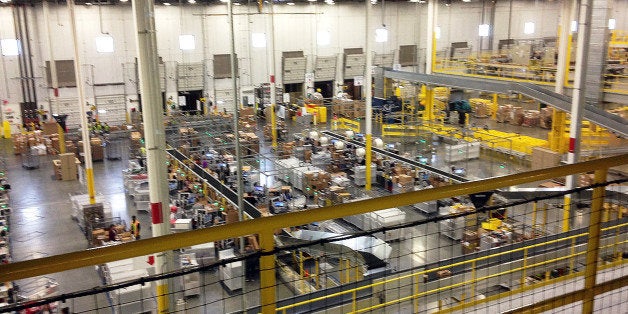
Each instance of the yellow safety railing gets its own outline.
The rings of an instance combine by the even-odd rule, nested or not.
[[[360,122],[358,121],[345,118],[339,118],[337,119],[332,121],[332,129],[337,130],[350,130],[355,132],[356,133],[360,133]]]
[[[433,72],[437,73],[473,77],[507,81],[512,82],[522,82],[533,83],[541,85],[554,86],[555,84],[556,69],[553,67],[517,65],[507,64],[485,63],[480,63],[473,61],[441,60]],[[627,76],[622,74],[604,74],[603,90],[607,93],[628,94],[628,87]],[[566,79],[566,86],[572,87],[573,79]],[[569,70],[569,77],[573,77],[575,70]]]
[[[120,245],[57,255],[9,264],[0,266],[0,283],[23,279],[85,267],[202,244],[256,234],[258,235],[261,252],[260,263],[260,288],[261,308],[263,313],[271,313],[276,311],[276,290],[274,246],[274,232],[279,229],[360,214],[383,209],[403,206],[461,195],[465,195],[580,173],[596,171],[595,183],[604,183],[607,169],[628,164],[628,154],[578,163],[500,177],[399,194],[338,205],[237,222],[231,224],[196,230],[165,236],[140,240]],[[626,224],[601,229],[599,225],[603,200],[604,186],[594,188],[592,200],[589,232],[513,250],[511,253],[562,241],[569,241],[577,237],[586,237],[589,241],[586,252],[585,289],[591,291],[601,291],[595,283],[595,274],[597,270],[598,250],[617,245],[624,246],[627,241],[620,241],[607,245],[599,245],[600,231],[624,229]],[[426,294],[441,291],[443,287],[436,290],[422,292],[417,290],[410,295],[384,303],[402,302],[406,300],[414,300]],[[474,260],[465,261],[428,270],[431,272],[448,267],[471,264],[489,257],[479,257]],[[427,271],[422,271],[390,279],[388,281],[397,281],[401,278],[418,278]],[[350,294],[356,296],[356,291],[366,288],[360,287],[325,296],[329,298],[338,295]],[[493,274],[488,276],[474,278],[470,281],[455,284],[455,286],[476,282],[498,275]],[[555,261],[568,260],[585,253],[575,252],[566,256],[560,257]],[[592,300],[594,295],[585,293],[580,300],[584,299],[585,308]],[[537,263],[526,266],[531,267],[542,265]],[[521,270],[517,268],[506,272],[511,272]],[[625,263],[620,258],[617,263]],[[509,254],[505,252],[493,255]],[[356,307],[355,311],[363,311]],[[295,303],[291,307],[299,305]]]
[[[412,125],[390,124],[382,124],[382,137],[391,136],[418,136],[423,132],[427,131],[425,127],[417,125]]]
[[[580,234],[536,244],[512,250],[502,252],[460,262],[438,267],[432,269],[420,271],[352,289],[348,289],[340,292],[319,297],[277,308],[277,311],[285,313],[291,309],[311,303],[345,295],[351,295],[355,298],[359,290],[376,289],[380,286],[397,283],[407,279],[411,279],[417,283],[421,282],[424,275],[458,266],[470,266],[470,270],[475,274],[475,264],[480,261],[486,260],[500,256],[521,252],[526,252],[530,249],[567,241],[588,236],[588,232]],[[523,266],[496,273],[481,277],[473,277],[472,279],[441,287],[432,290],[421,292],[417,292],[410,295],[393,300],[360,309],[352,312],[357,313],[367,312],[391,305],[420,298],[432,294],[468,285],[476,284],[480,281],[489,279],[516,272],[566,260],[570,260],[577,256],[585,255],[586,251],[563,256],[553,259],[527,265],[527,255],[524,254]],[[522,292],[569,279],[573,278],[579,273],[575,273],[565,276],[550,280],[546,278],[545,281],[515,289],[508,292],[499,294],[480,300],[460,304],[443,312],[446,313],[450,311],[462,309],[469,306],[487,302],[501,298],[507,295]],[[627,263],[627,260],[619,259],[612,263],[605,265],[599,269],[608,268]],[[618,229],[628,226],[628,223],[601,229],[603,231]],[[622,241],[622,242],[606,245],[601,248],[611,247],[628,243],[628,241]],[[352,302],[358,302],[353,298]]]

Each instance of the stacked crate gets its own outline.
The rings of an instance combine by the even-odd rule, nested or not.
[[[303,193],[307,196],[312,196],[316,193],[328,188],[331,177],[329,173],[322,171],[308,171],[304,173],[303,180]]]
[[[332,102],[332,115],[333,115],[350,119],[365,118],[365,105],[363,101],[353,100],[346,100],[334,99]]]
[[[72,153],[65,153],[59,155],[60,159],[60,166],[61,180],[66,181],[76,180],[78,176],[78,171],[76,161],[77,161],[75,155]]]

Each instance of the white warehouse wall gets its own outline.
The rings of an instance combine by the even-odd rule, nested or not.
[[[132,11],[130,4],[76,7],[79,43],[85,77],[88,102],[93,103],[95,95],[127,94],[128,107],[135,106],[137,84],[132,67],[136,56],[135,30]],[[213,54],[226,54],[230,52],[230,38],[225,4],[208,6],[192,5],[155,6],[158,52],[166,64],[167,83],[166,88],[167,96],[176,94],[176,63],[205,62],[205,94],[212,95],[214,90],[231,89],[230,79],[213,80]],[[315,56],[338,56],[338,73],[337,78],[341,78],[342,62],[340,55],[345,48],[364,47],[364,4],[351,2],[328,5],[321,2],[307,2],[291,6],[275,4],[275,72],[281,84],[281,52],[301,49],[308,58],[308,72],[313,69]],[[509,23],[511,39],[555,37],[560,13],[560,1],[513,0],[512,15],[507,2],[497,1],[494,24],[491,29],[494,35],[493,49],[497,48],[498,40],[507,38]],[[388,2],[383,6],[381,2],[374,6],[370,34],[374,35],[375,28],[385,27],[389,32],[388,42],[372,44],[375,53],[395,53],[396,61],[399,46],[417,44],[421,50],[426,48],[427,5],[407,2]],[[270,34],[269,5],[264,6],[263,14],[258,14],[256,5],[246,6],[234,6],[235,20],[235,42],[239,68],[240,84],[244,90],[268,81],[268,48],[251,47],[251,32]],[[437,50],[447,48],[451,42],[466,41],[474,48],[479,47],[478,26],[482,20],[482,3],[475,0],[469,3],[456,2],[446,7],[441,1],[438,6],[437,24],[441,29],[441,37],[437,42]],[[38,86],[39,103],[47,108],[51,92],[46,89],[44,63],[49,57],[42,6],[27,7],[30,14],[32,47]],[[49,20],[53,39],[54,59],[74,59],[66,5],[51,4]],[[0,83],[0,100],[10,104],[18,104],[22,98],[19,83],[19,68],[16,56],[2,56],[2,77],[4,81]],[[15,38],[13,26],[12,7],[0,6],[0,39]],[[628,29],[625,13],[628,8],[628,1],[615,1],[612,15],[617,19],[617,29]],[[114,37],[114,53],[97,53],[94,38],[104,33]],[[179,47],[180,34],[193,35],[196,40],[196,49],[182,52]],[[331,43],[325,46],[316,45],[317,31],[330,31]],[[523,34],[523,24],[530,21],[536,23],[536,33],[529,35]],[[60,98],[76,98],[76,88],[61,88]]]

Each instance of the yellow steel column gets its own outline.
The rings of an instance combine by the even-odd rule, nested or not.
[[[94,181],[93,168],[87,168],[85,169],[86,177],[86,181],[90,203],[90,204],[94,204],[95,202],[95,194]]]
[[[66,152],[65,139],[65,130],[57,123],[58,134],[59,148],[59,153],[62,154]]]
[[[414,291],[413,292],[413,297],[414,313],[419,313],[419,301],[417,296],[419,293],[419,285],[420,279],[418,275],[412,277],[414,282],[413,287]]]
[[[276,121],[275,108],[275,104],[272,104],[271,107],[271,123],[272,143],[272,147],[275,148],[277,147],[277,128]]]
[[[590,218],[588,234],[588,240],[586,256],[586,261],[584,291],[583,308],[582,313],[588,314],[593,312],[593,305],[595,293],[593,288],[595,287],[599,251],[600,237],[600,223],[601,211],[604,200],[605,192],[605,187],[603,186],[594,188],[592,197]],[[602,183],[606,181],[607,169],[603,169],[595,171],[594,183]]]
[[[355,289],[352,293],[352,311],[354,314],[357,310],[357,294]]]
[[[425,108],[423,114],[423,120],[426,121],[430,121],[434,120],[434,96],[433,87],[431,86],[426,86],[425,97]]]
[[[565,232],[569,231],[570,225],[570,216],[571,198],[570,194],[566,194],[564,197],[563,213],[562,224],[562,231]]]
[[[350,261],[351,260],[347,259],[345,261],[345,279],[346,283],[350,283],[351,281],[351,268]]]
[[[168,313],[169,304],[168,289],[167,280],[162,280],[164,281],[158,281],[156,288],[156,292],[157,304],[158,313]]]
[[[549,133],[549,141],[550,149],[556,152],[563,153],[567,151],[566,143],[565,138],[565,132],[566,114],[565,112],[554,109],[552,116],[552,127]]]
[[[567,38],[567,52],[565,55],[566,62],[565,63],[564,84],[563,82],[564,86],[569,86],[569,82],[570,64],[571,51],[572,47],[573,34],[570,32]]]
[[[3,134],[4,138],[8,139],[11,138],[11,129],[10,124],[7,120],[3,121]]]
[[[268,313],[276,313],[276,290],[275,267],[275,255],[262,255],[260,258],[260,293],[262,313],[268,314]],[[274,248],[274,237],[273,230],[267,230],[259,234],[260,241],[260,245],[262,252],[271,252]]]

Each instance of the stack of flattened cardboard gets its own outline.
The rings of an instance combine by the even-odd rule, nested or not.
[[[532,148],[531,166],[533,170],[543,169],[557,166],[560,164],[561,158],[560,154],[551,150],[547,148],[537,146]]]

